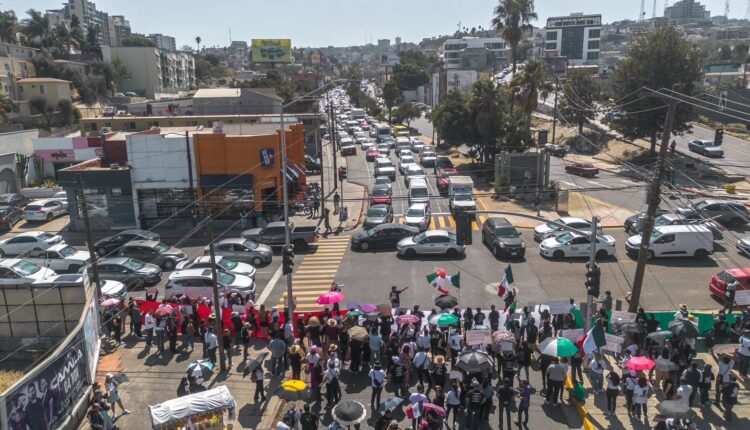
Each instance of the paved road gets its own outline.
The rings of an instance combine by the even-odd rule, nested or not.
[[[710,158],[688,151],[688,144],[689,140],[702,139],[714,140],[715,130],[696,125],[694,125],[693,133],[674,137],[677,143],[676,150],[697,158],[704,160],[713,165],[722,168],[731,173],[742,175],[747,177],[750,176],[750,142],[725,134],[723,138],[722,148],[725,153],[725,157],[720,159]]]

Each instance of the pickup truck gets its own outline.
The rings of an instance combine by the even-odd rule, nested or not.
[[[40,251],[25,259],[25,260],[33,263],[41,267],[45,267],[53,270],[57,272],[65,272],[76,273],[81,267],[85,266],[91,262],[90,254],[86,251],[81,251],[67,244],[56,244],[43,251]]]
[[[283,246],[285,243],[285,223],[282,221],[268,223],[264,228],[255,228],[246,230],[241,233],[242,237],[253,241],[271,246]],[[311,243],[317,241],[318,235],[317,226],[303,227],[296,227],[290,221],[290,239],[296,251],[304,251],[308,249]]]

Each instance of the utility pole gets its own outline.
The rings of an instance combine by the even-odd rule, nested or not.
[[[227,369],[225,363],[225,352],[222,344],[223,330],[223,321],[219,299],[216,268],[214,248],[214,241],[212,225],[213,217],[210,213],[207,220],[207,229],[209,245],[209,252],[211,268],[213,296],[215,318],[214,325],[214,330],[218,340],[219,350],[220,369],[224,373]]]
[[[189,190],[190,208],[190,215],[193,228],[196,226],[196,209],[194,205],[195,201],[194,189],[193,182],[193,174],[192,159],[191,155],[190,146],[189,132],[187,130],[185,133],[185,140],[188,169],[189,184],[188,185]]]
[[[596,248],[597,240],[598,218],[594,215],[592,218],[590,238],[591,242],[589,261],[588,265],[590,269],[594,270],[596,266]],[[585,331],[588,332],[591,327],[591,317],[595,314],[592,312],[593,306],[593,295],[587,293],[587,301],[586,314],[584,315]]]
[[[98,262],[97,264],[98,257],[95,251],[91,233],[90,221],[86,202],[85,198],[83,185],[80,172],[76,175],[77,187],[77,198],[79,205],[78,205],[83,213],[84,224],[88,251],[90,255],[94,281],[96,289],[97,303],[101,296],[101,288],[98,270]]]
[[[283,207],[284,211],[285,235],[285,249],[288,249],[291,243],[291,237],[289,215],[288,180],[287,177],[287,153],[285,133],[283,106],[280,116],[281,135],[280,140],[282,160],[282,171],[283,195],[284,203]],[[292,288],[292,274],[290,273],[286,275],[287,291],[287,302],[286,313],[289,319],[293,315],[294,309],[294,300]]]
[[[333,107],[331,107],[332,126],[331,141],[332,146],[333,166],[333,172],[337,172],[337,146],[338,134],[336,131],[336,120],[335,115],[333,111]],[[334,180],[332,181],[333,185],[333,189],[330,191],[333,191],[337,189],[338,184],[334,175]]]
[[[559,87],[559,80],[556,76],[555,81],[555,92],[553,112],[553,121],[552,138],[551,142],[554,146],[556,139],[556,129],[557,115],[558,117],[557,110],[558,93]]]
[[[654,220],[660,201],[660,188],[664,173],[665,163],[675,115],[677,106],[677,100],[672,96],[667,96],[670,97],[668,110],[663,131],[661,145],[657,165],[657,171],[656,176],[651,184],[647,213],[641,235],[641,240],[631,294],[628,312],[636,313],[639,305],[646,263],[649,255],[650,240],[654,227]]]

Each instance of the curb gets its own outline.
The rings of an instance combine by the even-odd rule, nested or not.
[[[267,407],[262,419],[259,423],[258,428],[263,429],[271,429],[276,427],[277,419],[284,407],[286,402],[282,400],[275,396],[271,396]]]
[[[353,230],[357,228],[360,224],[362,220],[362,217],[364,213],[365,202],[367,199],[369,193],[367,187],[363,187],[363,193],[362,202],[360,206],[360,211],[358,215],[357,221],[354,225],[350,227],[350,230]]]
[[[737,200],[739,201],[744,200],[748,200],[748,197],[740,197],[727,195],[725,196],[718,197],[714,194],[703,192],[693,188],[681,187],[676,187],[681,191],[694,194],[702,197],[713,198],[719,198],[725,200]],[[746,207],[750,208],[750,202],[744,203]]]
[[[590,421],[590,416],[584,404],[579,402],[575,400],[572,400],[575,406],[577,412],[583,424],[582,428],[585,430],[596,430],[594,424]],[[573,384],[571,378],[567,378],[566,383],[566,387],[569,391],[573,389]]]

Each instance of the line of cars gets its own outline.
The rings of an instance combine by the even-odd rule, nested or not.
[[[31,201],[25,196],[19,193],[9,193],[0,195],[0,229],[7,231],[11,230],[16,223],[23,219],[30,222],[46,222],[63,215],[67,214],[68,210],[67,196],[65,192],[59,192],[54,194],[52,198]]]

